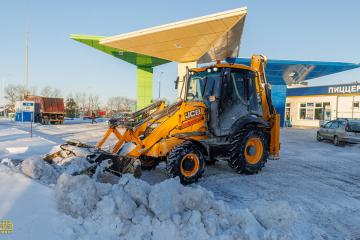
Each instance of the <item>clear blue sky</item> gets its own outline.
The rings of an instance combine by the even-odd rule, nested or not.
[[[69,39],[70,33],[110,36],[140,29],[244,6],[248,6],[248,14],[240,52],[240,56],[247,57],[254,53],[262,53],[273,59],[315,60],[328,61],[360,62],[360,1],[354,0],[342,1],[314,0],[290,1],[275,1],[204,0],[198,1],[188,0],[172,1],[168,0],[150,1],[89,0],[63,1],[33,0],[2,0],[0,7],[0,29],[1,33],[0,56],[0,82],[19,84],[24,83],[24,32],[30,30],[30,86],[36,86],[40,89],[47,85],[59,88],[66,95],[72,92],[86,92],[99,95],[104,103],[109,96],[119,95],[136,98],[136,68],[128,63],[123,62],[96,50]],[[172,100],[176,95],[173,82],[177,74],[176,64],[170,63],[154,69],[154,97],[158,94],[157,78],[162,70],[162,95]],[[346,82],[360,81],[360,70],[353,70],[348,72],[322,78],[311,83],[318,85]]]

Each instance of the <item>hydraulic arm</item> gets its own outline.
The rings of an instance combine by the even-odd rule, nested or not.
[[[266,75],[265,68],[267,62],[267,58],[262,55],[252,55],[251,67],[256,70],[257,70],[258,74],[257,79],[257,89],[258,93],[261,98],[263,114],[263,118],[265,121],[270,123],[271,130],[270,131],[269,156],[270,159],[275,160],[279,160],[280,144],[280,114],[276,113],[276,111],[272,104],[271,91],[271,85],[268,83]]]

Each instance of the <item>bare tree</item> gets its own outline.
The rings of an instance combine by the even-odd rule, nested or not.
[[[118,112],[119,111],[129,111],[131,110],[131,106],[135,103],[135,101],[124,97],[116,96],[118,97],[110,97],[108,100],[107,104],[107,108],[112,111]]]
[[[62,97],[62,94],[60,89],[56,88],[54,88],[52,93],[52,97],[57,97],[58,98]]]
[[[100,100],[99,96],[96,95],[90,94],[88,98],[88,109],[89,113],[99,110],[100,106]]]
[[[127,98],[124,98],[124,108],[129,111],[131,111],[133,105],[134,106],[136,104],[136,100],[131,99]]]
[[[15,106],[15,102],[16,102],[18,97],[17,95],[16,86],[12,85],[8,85],[4,90],[4,94],[5,100],[6,98],[11,106]]]
[[[76,103],[80,110],[81,111],[85,111],[85,110],[87,107],[87,94],[85,93],[76,93],[74,99]]]
[[[40,95],[44,97],[50,97],[51,95],[52,90],[50,86],[45,86],[41,91]]]
[[[107,107],[109,110],[118,111],[122,108],[122,97],[111,97],[108,99],[107,106]]]
[[[16,101],[19,101],[24,99],[24,87],[20,85],[13,85],[9,84],[4,90],[5,99],[8,101],[10,110],[14,110],[15,109],[15,105]]]
[[[111,110],[115,109],[115,106],[114,99],[115,98],[111,97],[110,98],[109,97],[106,105],[106,108],[111,111]]]
[[[49,86],[45,86],[42,90],[41,92],[41,96],[48,97],[60,97],[62,96],[61,91],[61,90],[57,88],[53,88]]]
[[[32,86],[30,92],[29,90],[29,95],[32,95],[36,96],[37,94],[37,90],[38,90],[36,86]]]

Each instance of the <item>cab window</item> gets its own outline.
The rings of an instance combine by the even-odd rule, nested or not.
[[[206,101],[213,93],[215,82],[220,80],[221,78],[221,70],[216,70],[218,71],[209,71],[211,72],[206,71],[197,73],[193,73],[189,79],[188,84],[187,100],[203,101],[204,100]]]
[[[221,103],[222,109],[230,106],[237,105],[249,106],[249,110],[257,112],[258,110],[258,105],[256,93],[255,78],[255,74],[248,70],[240,69],[229,69],[224,73],[229,76],[225,76],[226,81],[224,81],[222,93],[222,105]]]

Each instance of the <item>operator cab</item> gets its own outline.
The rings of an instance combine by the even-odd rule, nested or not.
[[[242,121],[244,116],[253,115],[262,116],[262,112],[261,99],[256,90],[256,74],[251,70],[232,65],[231,67],[217,67],[215,66],[204,69],[195,69],[190,72],[190,76],[187,83],[186,94],[186,101],[201,101],[205,103],[208,109],[208,123],[209,131],[216,136],[225,136],[229,134],[232,126],[237,121]]]

